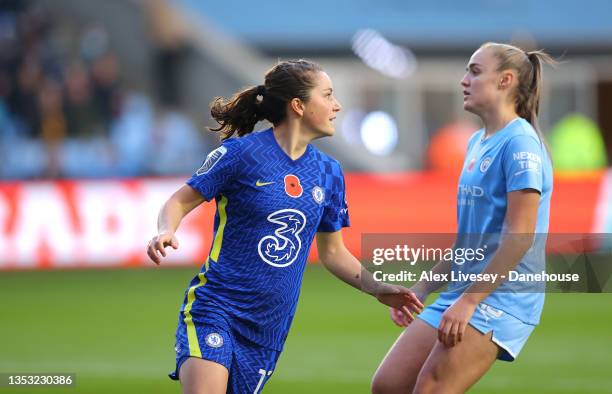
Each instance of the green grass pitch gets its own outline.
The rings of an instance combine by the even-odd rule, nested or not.
[[[0,272],[0,373],[32,372],[37,373],[72,372],[77,374],[75,388],[0,388],[0,393],[180,393],[179,384],[165,377],[174,365],[174,333],[178,311],[187,283],[198,268],[24,272]],[[387,308],[337,280],[319,265],[307,268],[296,319],[275,372],[264,393],[368,393],[370,379],[379,362],[400,332],[389,320]],[[515,363],[498,362],[470,392],[476,393],[595,393],[612,392],[612,312],[612,294],[548,294],[542,321]]]

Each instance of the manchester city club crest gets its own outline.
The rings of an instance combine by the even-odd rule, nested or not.
[[[224,340],[223,342],[223,338],[220,334],[216,333],[211,333],[206,336],[205,341],[207,345],[214,348],[218,348],[222,346],[223,346]]]
[[[487,170],[490,166],[492,159],[491,157],[485,157],[480,164],[480,171],[483,173],[487,171]]]
[[[322,188],[318,186],[315,186],[312,190],[312,196],[316,203],[321,204],[324,200],[325,197],[324,192]]]

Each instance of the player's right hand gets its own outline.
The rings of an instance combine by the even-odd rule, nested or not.
[[[175,249],[178,249],[179,244],[177,239],[174,234],[166,233],[158,234],[149,241],[147,248],[147,254],[154,263],[158,265],[161,263],[161,256],[166,257],[165,247],[170,246]]]

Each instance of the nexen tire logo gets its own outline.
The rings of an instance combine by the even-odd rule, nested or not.
[[[459,184],[458,189],[459,194],[464,195],[475,197],[481,197],[485,194],[483,188],[476,186],[469,185],[465,185]]]

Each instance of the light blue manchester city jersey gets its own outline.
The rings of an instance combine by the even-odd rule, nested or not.
[[[452,268],[455,273],[479,273],[483,271],[498,247],[501,236],[506,232],[504,223],[507,206],[507,193],[518,190],[531,189],[538,191],[540,195],[534,245],[523,258],[515,270],[520,273],[539,273],[545,269],[545,253],[544,246],[549,223],[550,202],[552,190],[552,166],[545,146],[531,125],[525,119],[517,118],[489,138],[484,139],[484,129],[477,131],[470,139],[462,172],[459,181],[457,207],[458,233],[456,247],[476,248],[485,246],[485,258],[480,261],[474,260],[460,264],[453,263]],[[509,313],[527,323],[538,324],[544,301],[543,289],[531,283],[511,282],[506,281],[482,302]],[[440,299],[450,304],[469,286],[470,282],[451,282],[447,292],[442,293]]]

